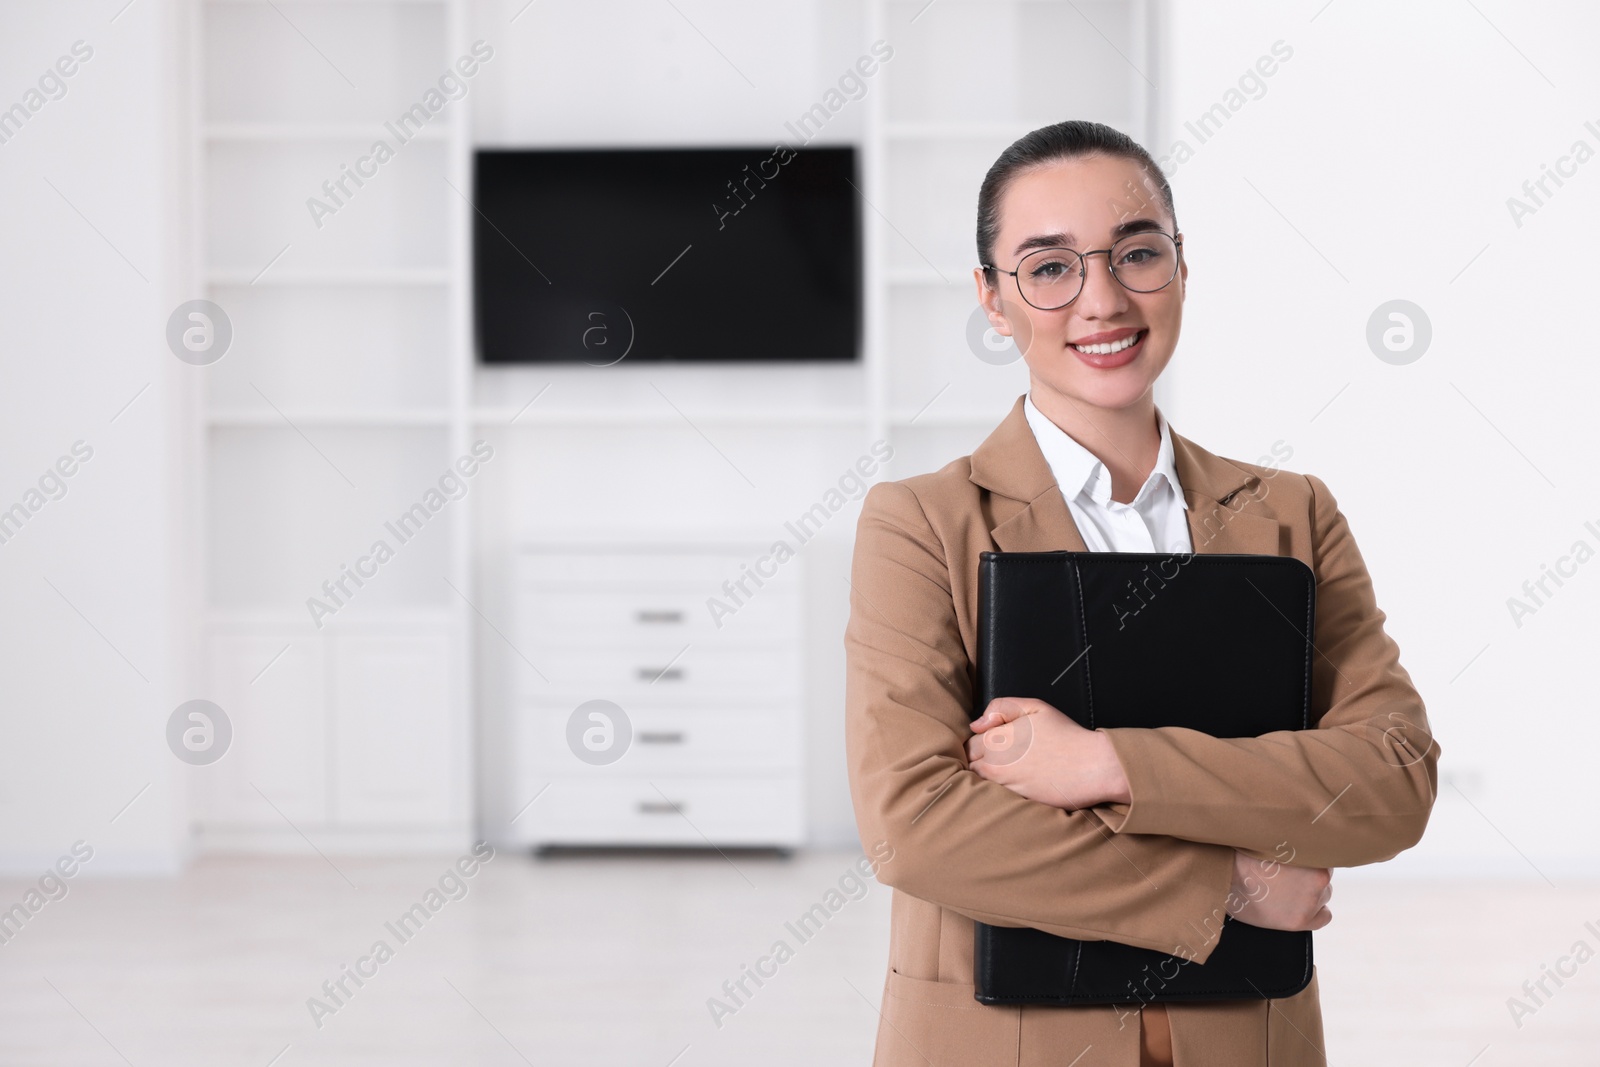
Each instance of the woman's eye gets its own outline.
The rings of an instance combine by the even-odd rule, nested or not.
[[[1038,265],[1030,271],[1030,277],[1041,281],[1059,279],[1068,269],[1065,263],[1058,261],[1053,261]]]

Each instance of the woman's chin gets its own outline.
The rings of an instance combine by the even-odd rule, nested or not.
[[[1107,410],[1120,410],[1146,401],[1171,354],[1147,350],[1140,353],[1132,362],[1112,368],[1089,367],[1069,351],[1058,360],[1048,361],[1029,359],[1032,379],[1049,390],[1062,395],[1074,404]]]
[[[1150,394],[1153,383],[1144,375],[1129,375],[1103,376],[1099,380],[1085,381],[1076,376],[1070,381],[1054,382],[1045,377],[1043,384],[1076,405],[1108,410],[1120,410],[1139,403]]]

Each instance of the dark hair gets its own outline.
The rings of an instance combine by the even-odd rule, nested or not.
[[[1068,120],[1034,130],[1020,138],[1003,151],[988,171],[980,187],[977,212],[977,246],[980,263],[993,263],[992,253],[999,227],[999,202],[1005,189],[1018,174],[1030,168],[1061,160],[1097,155],[1125,158],[1140,164],[1146,172],[1146,189],[1154,191],[1173,220],[1176,233],[1176,217],[1170,184],[1147,150],[1123,132],[1101,123],[1084,120]],[[985,270],[986,281],[991,286],[995,284],[994,270]]]

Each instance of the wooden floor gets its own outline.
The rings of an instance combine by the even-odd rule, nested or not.
[[[177,879],[74,879],[67,897],[46,903],[0,950],[0,1064],[11,1067],[406,1065],[841,1065],[869,1063],[886,950],[889,890],[873,883],[851,901],[853,852],[810,852],[794,858],[710,853],[685,856],[583,856],[539,860],[503,852],[459,887],[426,901],[454,860],[209,859]],[[1581,941],[1600,954],[1600,884],[1394,882],[1336,877],[1335,920],[1317,939],[1330,1063],[1363,1067],[1550,1067],[1600,1064],[1600,958],[1559,963]],[[721,988],[781,940],[795,951],[738,1006]],[[1517,1023],[1507,1003],[1545,966],[1577,972],[1548,990]],[[804,941],[786,926],[840,884],[847,902]],[[370,976],[323,991],[382,940],[393,956],[361,965]],[[418,929],[387,927],[417,902],[438,907]],[[0,909],[22,900],[31,882],[0,879]],[[715,1020],[707,1002],[715,996],[733,1009]]]

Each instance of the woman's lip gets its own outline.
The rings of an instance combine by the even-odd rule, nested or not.
[[[1075,344],[1088,344],[1111,343],[1139,333],[1143,328],[1121,328],[1089,335],[1068,342]]]
[[[1148,328],[1140,332],[1139,340],[1126,348],[1111,354],[1101,355],[1085,353],[1069,344],[1068,349],[1079,360],[1096,369],[1113,369],[1130,363],[1141,353],[1144,345],[1148,339]]]

